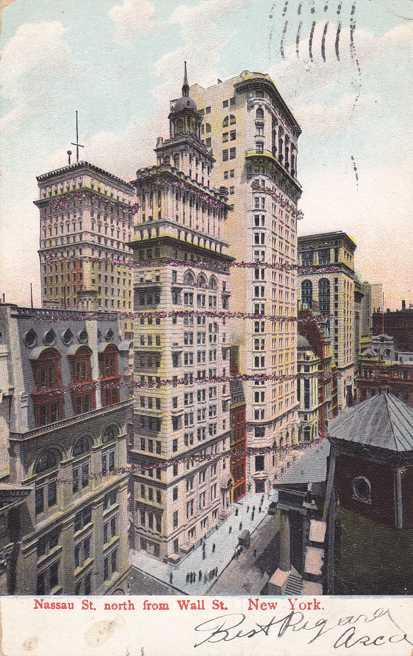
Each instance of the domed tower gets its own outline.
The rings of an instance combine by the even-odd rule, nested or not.
[[[170,134],[168,139],[158,138],[155,150],[158,165],[170,165],[198,183],[207,187],[210,187],[210,176],[214,160],[211,152],[201,140],[201,134],[202,114],[198,112],[196,103],[189,95],[189,88],[186,62],[184,62],[184,78],[181,97],[171,101],[169,114]]]
[[[168,117],[170,122],[170,139],[183,135],[191,135],[196,136],[200,141],[200,132],[202,120],[201,114],[197,110],[196,102],[189,96],[189,88],[187,72],[187,64],[185,60],[184,65],[184,79],[182,89],[182,97],[171,102],[171,110]]]

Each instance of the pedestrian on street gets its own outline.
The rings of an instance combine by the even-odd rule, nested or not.
[[[247,506],[247,514],[249,511],[249,506]]]
[[[202,559],[205,560],[206,556],[206,554],[205,550],[203,550],[202,555]]]
[[[256,558],[257,552],[257,551],[255,548],[253,553],[254,557],[255,558]]]
[[[169,578],[170,584],[174,583],[173,582],[173,574],[171,571]]]
[[[204,577],[204,584],[206,584],[208,579],[207,580],[207,575],[205,572]]]
[[[212,553],[216,552],[215,551],[215,543],[213,543],[212,548]]]
[[[230,526],[229,529],[229,533],[233,532],[232,531],[232,526]]]
[[[242,530],[242,522],[240,522],[239,526],[239,530]]]
[[[200,581],[202,578],[202,572],[203,571],[199,570],[198,580]]]

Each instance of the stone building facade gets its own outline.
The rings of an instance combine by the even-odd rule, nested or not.
[[[203,115],[201,135],[206,146],[212,148],[216,161],[211,178],[214,184],[226,186],[233,209],[225,226],[225,235],[230,244],[230,253],[240,262],[255,262],[255,266],[238,266],[231,269],[232,293],[232,310],[253,315],[231,321],[231,342],[239,347],[241,373],[251,377],[243,383],[246,400],[247,442],[249,451],[247,477],[252,490],[258,492],[269,491],[280,468],[280,459],[275,455],[282,442],[290,445],[298,439],[298,420],[295,376],[296,370],[297,307],[296,300],[297,225],[297,202],[302,194],[297,175],[298,138],[302,130],[269,75],[244,70],[241,74],[207,88],[193,84],[191,92]],[[266,448],[263,469],[261,453]],[[252,378],[262,375],[261,381]]]
[[[302,236],[298,238],[299,261],[299,280],[298,293],[302,308],[312,309],[327,317],[332,344],[332,355],[337,377],[338,413],[351,403],[355,393],[354,376],[354,340],[355,336],[354,319],[355,312],[354,253],[357,245],[345,232],[334,232]]]
[[[42,306],[73,309],[130,312],[132,308],[132,273],[130,265],[131,251],[127,244],[131,239],[134,215],[136,210],[133,187],[128,183],[88,162],[79,162],[74,164],[48,172],[37,177],[39,197],[34,203],[38,208],[40,216],[40,246],[39,251]],[[124,319],[123,328],[126,338],[132,338],[133,330],[132,319]]]
[[[385,334],[394,337],[396,348],[401,351],[413,352],[413,307],[406,307],[406,303],[403,299],[401,309],[390,311],[389,309],[384,312],[373,312],[373,335]]]
[[[136,267],[134,284],[136,324],[134,346],[135,361],[134,372],[136,385],[133,440],[129,449],[129,458],[133,466],[133,502],[134,546],[158,557],[177,561],[228,513],[231,487],[230,458],[230,433],[229,334],[227,317],[230,296],[229,265],[232,260],[226,253],[227,245],[223,238],[223,228],[228,210],[225,191],[214,188],[210,182],[213,165],[212,153],[201,141],[201,117],[191,96],[185,73],[182,97],[171,103],[169,116],[170,134],[168,139],[159,138],[156,146],[157,164],[137,171],[135,184],[139,209],[132,243]]]
[[[394,338],[386,335],[377,335],[372,337],[371,345],[361,353],[359,360],[357,382],[358,398],[362,401],[381,393],[390,393],[403,401],[410,406],[413,406],[413,352],[400,352],[395,350]]]
[[[246,415],[246,408],[245,397],[243,388],[244,384],[240,377],[238,347],[231,347],[230,354],[230,369],[231,379],[230,383],[231,397],[230,413],[231,435],[230,443],[231,449],[231,457],[230,462],[232,489],[231,499],[235,503],[246,494],[247,486],[246,472],[247,452]]]
[[[297,383],[297,397],[300,404],[299,409],[300,426],[299,433],[299,440],[308,443],[313,441],[319,437],[319,408],[320,404],[319,395],[319,382],[318,375],[320,370],[321,360],[314,351],[310,343],[306,337],[299,334],[297,348],[298,352],[297,359],[298,374]]]
[[[119,583],[128,571],[128,520],[127,511],[128,473],[126,467],[126,426],[131,407],[128,362],[129,343],[123,340],[117,315],[102,314],[98,321],[88,319],[88,313],[21,308],[14,305],[1,305],[0,310],[0,326],[2,363],[0,388],[9,390],[2,398],[1,449],[9,455],[9,469],[5,484],[28,493],[13,522],[13,545],[9,562],[8,592],[12,594],[104,594],[125,589]]]

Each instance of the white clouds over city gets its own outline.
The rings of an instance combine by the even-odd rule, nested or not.
[[[2,128],[16,129],[22,121],[46,105],[50,106],[50,99],[53,92],[53,80],[69,73],[71,62],[71,52],[65,38],[65,29],[62,23],[57,21],[49,22],[27,23],[20,26],[13,37],[7,41],[1,52],[0,84],[2,97],[9,103],[9,108],[0,119],[0,124]]]
[[[149,31],[154,28],[155,10],[155,4],[150,0],[124,0],[119,4],[114,5],[109,11],[109,16],[113,23],[115,30],[115,36],[118,41],[129,41],[137,37],[141,34]]]

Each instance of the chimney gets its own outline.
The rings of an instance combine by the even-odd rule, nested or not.
[[[402,310],[405,310],[406,308],[406,301],[404,300],[402,300]]]

